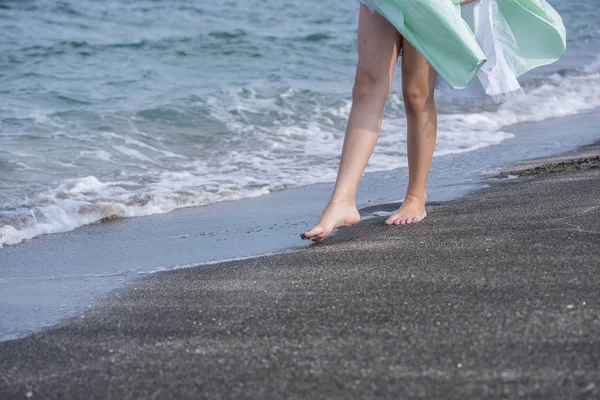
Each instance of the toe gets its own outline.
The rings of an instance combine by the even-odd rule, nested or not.
[[[328,235],[327,233],[323,232],[311,238],[313,241],[318,243],[319,242],[323,241]]]
[[[322,227],[318,226],[315,227],[309,231],[305,232],[303,235],[303,239],[306,240],[312,239],[323,232],[324,229]]]
[[[325,227],[320,227],[320,228],[310,239],[316,242],[320,242],[331,234],[334,228],[333,226],[327,226]]]

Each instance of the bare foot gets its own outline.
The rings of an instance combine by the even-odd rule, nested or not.
[[[312,240],[318,242],[322,240],[330,234],[335,229],[356,224],[360,221],[360,215],[355,205],[340,203],[329,203],[326,207],[318,223],[315,227],[301,235],[304,240]]]
[[[427,212],[425,210],[425,201],[422,200],[415,196],[407,195],[399,210],[397,211],[385,221],[385,225],[399,225],[415,223],[423,220],[427,216]]]

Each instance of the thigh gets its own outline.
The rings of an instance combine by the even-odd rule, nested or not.
[[[419,53],[407,40],[403,39],[402,48],[402,85],[404,93],[417,93],[428,96],[433,96],[434,92],[437,73],[424,56]]]
[[[365,73],[369,78],[379,80],[385,79],[391,84],[394,70],[402,43],[401,36],[393,26],[377,13],[373,13],[363,4],[361,4],[359,18],[358,41],[358,49],[359,55],[357,71]]]

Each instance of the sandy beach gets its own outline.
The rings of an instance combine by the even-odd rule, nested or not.
[[[557,159],[540,160],[520,168],[528,171],[517,179],[513,168],[497,183],[463,198],[430,207],[431,217],[425,223],[402,227],[384,227],[384,217],[370,218],[353,227],[342,230],[325,243],[283,254],[154,274],[141,279],[85,315],[30,336],[0,343],[0,392],[3,398],[314,398],[537,398],[541,399],[596,398],[600,393],[600,302],[597,295],[600,284],[600,190],[599,147],[595,145]],[[398,204],[376,206],[385,212]]]
[[[473,398],[600,399],[600,183],[600,1],[524,0],[519,7],[496,7],[495,1],[435,10],[437,22],[450,21],[445,35],[429,33],[416,42],[409,31],[427,30],[425,25],[408,26],[401,20],[429,20],[431,13],[377,10],[405,38],[401,41],[389,24],[369,14],[360,2],[202,1],[56,0],[0,1],[0,376],[0,400],[25,399],[469,399]],[[301,240],[301,233],[315,226],[334,189],[340,167],[359,159],[376,132],[378,141],[362,175],[356,198],[361,223],[338,231],[321,244]],[[426,188],[428,218],[420,224],[390,227],[384,224],[408,192],[422,196]],[[436,70],[435,113],[429,96],[422,109],[426,68],[406,46],[410,41]],[[429,172],[427,182],[415,176],[415,160]],[[444,87],[463,88],[480,66],[476,78],[461,93],[445,93]],[[431,169],[426,163],[431,152],[434,116],[437,129]],[[358,153],[343,143],[351,136],[362,142]],[[526,11],[537,18],[506,16]],[[378,40],[388,39],[386,53]],[[390,89],[382,110],[385,85]]]
[[[7,246],[0,250],[0,341],[24,336],[73,316],[79,316],[141,276],[155,272],[236,258],[288,251],[305,247],[308,243],[299,240],[299,234],[315,222],[332,190],[332,183],[326,183],[278,191],[265,196],[201,207],[184,208],[170,213],[138,218],[118,219],[82,227],[69,232],[40,236],[20,244]],[[598,110],[569,117],[505,127],[514,137],[500,144],[461,154],[444,155],[435,158],[429,181],[429,197],[432,204],[454,200],[498,181],[498,175],[502,169],[528,160],[560,154],[570,158],[584,146],[598,140]],[[407,184],[406,170],[401,170],[364,174],[358,196],[358,204],[364,218],[382,215],[371,205],[397,203]],[[516,175],[508,170],[502,176]]]

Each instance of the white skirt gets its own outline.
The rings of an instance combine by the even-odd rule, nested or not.
[[[506,52],[517,45],[510,29],[503,15],[499,12],[497,2],[493,0],[480,0],[461,7],[461,13],[463,18],[470,26],[478,43],[486,57],[487,61],[478,71],[477,78],[466,89],[453,89],[438,75],[436,82],[436,88],[454,97],[477,100],[489,98],[496,103],[503,102],[515,96],[524,93],[515,73],[510,67],[506,60]]]

